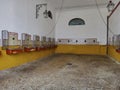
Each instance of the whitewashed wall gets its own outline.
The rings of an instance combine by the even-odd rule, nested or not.
[[[120,0],[113,0],[113,1],[115,4],[116,6],[117,4]]]
[[[120,4],[118,7],[112,15],[110,16],[109,21],[109,37],[111,40],[112,42],[112,39],[113,35],[117,35],[120,34]]]
[[[48,2],[48,10],[51,10],[53,14],[53,20],[52,20],[49,18],[45,19],[43,16],[43,12],[45,8],[43,7],[40,11],[40,16],[37,20],[36,17],[36,4],[39,4],[46,3],[45,0],[0,0],[0,34],[2,30],[7,30],[13,32],[18,32],[19,34],[19,40],[21,37],[21,33],[28,33],[34,35],[32,34],[37,34],[41,36],[54,37],[54,33],[55,35],[53,28],[55,24],[55,11],[53,7],[52,6],[52,2],[51,4],[48,0],[47,4]],[[1,33],[0,35],[0,40],[1,38]],[[50,32],[52,33],[49,33]]]
[[[110,29],[113,33],[114,34],[120,34],[120,29],[119,31],[120,27],[120,4],[117,9],[115,11],[111,16],[109,19],[109,23]]]
[[[99,13],[97,8],[95,7],[89,7],[87,8],[79,8],[67,9],[63,10],[60,17],[58,23],[57,21],[56,32],[56,38],[73,38],[77,39],[82,38],[97,38],[101,45],[102,44],[106,44],[106,30],[107,32],[106,26],[101,17]],[[85,20],[86,24],[87,25],[79,26],[69,26],[68,24],[71,19],[73,19],[74,18],[81,18]],[[100,7],[100,11],[105,22],[106,22],[107,18],[107,14],[108,14],[106,7]],[[59,14],[59,12],[57,12],[57,14],[56,18],[58,18]]]

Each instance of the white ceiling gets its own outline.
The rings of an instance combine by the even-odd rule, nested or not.
[[[96,1],[97,1],[97,4],[100,5],[106,5],[106,4],[108,0],[49,0],[50,1],[54,4],[55,8],[60,8],[62,4],[61,5],[62,1],[63,1],[63,8],[69,8],[78,7],[82,7],[95,6],[96,5]]]

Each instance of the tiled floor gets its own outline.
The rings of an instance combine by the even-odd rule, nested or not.
[[[120,90],[120,65],[118,64],[117,64],[107,57],[103,56],[97,56],[83,55],[63,54],[57,54],[55,55],[50,57],[34,62],[23,65],[19,67],[3,71],[0,71],[0,90]]]

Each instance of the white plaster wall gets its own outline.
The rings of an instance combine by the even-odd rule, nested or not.
[[[19,34],[19,40],[21,37],[21,33],[28,33],[32,35],[35,34],[37,34],[41,36],[54,37],[55,31],[54,32],[53,28],[55,24],[55,11],[53,7],[52,8],[52,3],[49,2],[51,1],[47,1],[48,5],[48,10],[51,10],[53,14],[53,20],[52,20],[49,18],[45,19],[43,16],[43,12],[45,8],[43,7],[40,11],[40,16],[37,20],[36,17],[36,4],[46,3],[45,0],[0,0],[0,34],[2,30],[7,30],[13,32],[18,32]],[[1,33],[0,35],[0,40],[1,38]]]
[[[95,7],[90,7],[88,8],[83,8],[69,9],[63,10],[60,17],[58,23],[57,21],[56,30],[56,34],[55,34],[57,39],[60,38],[73,38],[77,39],[82,38],[97,38],[101,45],[102,44],[106,44],[106,31],[107,31],[105,23],[102,21],[104,20],[102,20],[97,8]],[[69,26],[68,24],[71,19],[73,19],[74,18],[81,18],[85,20],[86,24],[87,25],[79,26]],[[108,13],[106,8],[104,7],[100,7],[100,11],[105,22],[106,22],[107,15]],[[56,18],[58,18],[59,14],[59,12],[57,12],[57,14]]]
[[[120,33],[120,4],[118,7],[112,15],[110,16],[109,21],[109,36],[111,42],[112,40],[113,35],[119,35]]]
[[[117,9],[115,11],[111,16],[109,20],[109,25],[110,29],[113,33],[114,34],[120,34],[120,4]]]
[[[113,1],[115,4],[116,6],[117,4],[120,0],[113,0]]]
[[[14,13],[13,0],[9,1],[11,0],[0,0],[0,31],[6,29],[13,29],[14,27],[14,23],[13,25],[14,21]],[[1,33],[0,35],[1,37]]]

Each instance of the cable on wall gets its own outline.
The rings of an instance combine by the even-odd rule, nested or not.
[[[61,5],[59,11],[60,9],[60,11],[58,15],[58,17],[55,23],[55,24],[52,29],[49,33],[44,36],[46,36],[50,35],[55,29],[58,22],[59,22],[59,18],[60,18],[63,7],[64,3],[64,0],[62,0]]]

